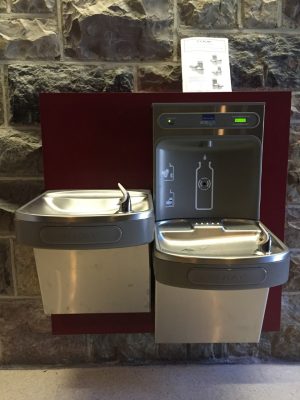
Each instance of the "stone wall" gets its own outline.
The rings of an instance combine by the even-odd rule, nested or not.
[[[73,364],[109,361],[124,362],[136,362],[220,360],[232,361],[252,357],[263,359],[275,357],[300,361],[300,6],[298,0],[109,0],[0,0],[0,364]],[[50,332],[50,320],[43,313],[32,249],[16,244],[13,219],[15,209],[43,191],[43,178],[38,99],[39,92],[160,91],[181,91],[181,79],[179,43],[182,37],[205,36],[228,37],[230,42],[232,80],[234,89],[259,89],[280,88],[293,90],[293,102],[291,114],[290,154],[286,226],[286,242],[292,249],[292,262],[290,279],[284,288],[281,332],[263,334],[259,345],[155,345],[152,334],[52,336]]]

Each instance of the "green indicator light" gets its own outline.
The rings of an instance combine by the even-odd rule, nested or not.
[[[175,123],[175,119],[169,118],[167,120],[168,125],[174,125]]]
[[[234,122],[237,123],[247,123],[247,118],[243,117],[236,117],[238,118],[234,118]]]

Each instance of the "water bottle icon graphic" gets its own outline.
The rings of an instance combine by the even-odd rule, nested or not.
[[[213,210],[213,197],[214,175],[214,169],[212,165],[211,161],[208,161],[206,155],[204,155],[203,160],[199,161],[199,165],[196,170],[195,179],[195,206],[196,210]]]

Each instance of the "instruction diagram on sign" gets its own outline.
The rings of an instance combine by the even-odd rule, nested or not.
[[[170,189],[168,196],[168,197],[165,203],[165,207],[170,208],[170,207],[174,207],[175,205],[175,193]]]
[[[196,210],[213,210],[213,201],[214,179],[214,169],[212,166],[212,162],[208,160],[206,155],[204,155],[202,160],[198,162],[198,166],[195,172],[195,206]]]
[[[225,92],[232,91],[230,71],[228,38],[198,37],[187,38],[181,39],[181,49],[183,92]]]
[[[175,177],[174,172],[174,164],[173,166],[170,162],[168,166],[168,167],[164,168],[162,172],[162,177],[164,181],[174,181]]]

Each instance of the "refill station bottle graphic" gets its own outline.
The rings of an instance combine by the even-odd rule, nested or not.
[[[209,210],[213,209],[213,196],[214,174],[214,169],[212,166],[211,161],[208,160],[205,154],[202,161],[199,161],[199,165],[196,170],[195,189],[195,208],[198,210]]]

